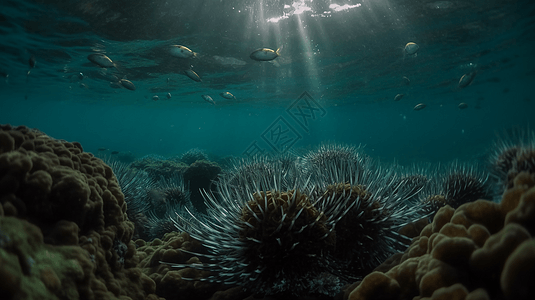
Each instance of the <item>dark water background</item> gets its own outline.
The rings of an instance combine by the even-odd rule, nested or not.
[[[46,0],[24,1],[3,0],[0,9],[0,122],[37,128],[56,138],[80,142],[86,151],[95,152],[101,147],[142,156],[150,153],[168,156],[180,154],[191,148],[199,148],[218,155],[240,155],[253,144],[269,152],[310,147],[328,141],[365,145],[366,152],[376,158],[403,163],[449,161],[484,161],[496,133],[514,128],[535,128],[535,100],[533,94],[535,83],[535,2],[528,0],[415,1],[389,0],[363,1],[267,1],[107,1],[101,0],[59,1]],[[281,56],[270,63],[250,60],[249,53],[260,47],[281,48]],[[98,52],[107,54],[118,67],[104,70],[88,61],[87,55]],[[169,45],[185,45],[199,54],[196,59],[178,59],[169,54]],[[115,76],[130,80],[138,87],[134,92],[111,84]],[[478,72],[471,86],[459,89],[458,82],[462,75],[474,71]],[[408,41],[421,46],[416,56],[404,55],[403,48]],[[194,82],[182,73],[191,66],[202,78],[203,82]],[[233,93],[238,100],[225,100],[217,94],[226,91]],[[209,94],[217,103],[214,107],[200,97]],[[33,55],[37,63],[28,76],[29,60]],[[428,106],[420,111],[412,110],[419,102]],[[466,110],[457,108],[460,102],[468,103]],[[394,96],[400,93],[406,95],[395,103]],[[336,11],[341,5],[349,5],[347,9]],[[403,75],[411,80],[406,86]],[[152,101],[154,94],[161,100]]]

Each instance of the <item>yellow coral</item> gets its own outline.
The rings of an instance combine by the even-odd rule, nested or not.
[[[390,299],[410,299],[414,298],[427,299],[488,299],[492,297],[512,299],[526,299],[535,294],[535,243],[533,237],[535,214],[535,183],[531,174],[520,173],[514,181],[514,186],[505,192],[501,203],[480,200],[462,205],[456,211],[446,205],[438,211],[432,223],[426,226],[403,255],[398,265],[392,267],[390,262],[386,273],[378,272],[370,273],[349,295],[349,299],[372,299],[379,297]],[[393,286],[399,293],[389,294]]]

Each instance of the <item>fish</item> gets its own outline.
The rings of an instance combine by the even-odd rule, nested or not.
[[[424,109],[426,106],[426,104],[422,103],[420,103],[416,105],[413,109],[417,111]]]
[[[154,101],[158,101],[159,100],[159,96],[155,95],[152,97],[153,102]]]
[[[216,103],[211,96],[207,95],[202,95],[201,97],[206,101],[212,104],[213,105],[217,104]]]
[[[113,151],[112,150],[111,155],[115,155],[119,154],[119,151]]]
[[[99,53],[96,53],[88,55],[88,60],[97,65],[103,68],[111,68],[116,66],[116,64],[107,56],[103,54]]]
[[[198,55],[197,54],[188,48],[184,46],[180,45],[172,45],[170,50],[170,54],[173,56],[180,58],[188,58],[195,57]]]
[[[280,56],[280,52],[281,48],[279,48],[275,51],[271,49],[267,48],[260,48],[250,53],[250,58],[257,61],[270,61]]]
[[[171,93],[167,93],[167,96],[166,94],[167,99],[170,99],[172,97]]]
[[[184,71],[187,76],[191,79],[197,82],[201,82],[202,81],[198,74],[192,70],[190,69],[188,69]]]
[[[97,149],[99,150],[97,151],[107,151],[108,149],[103,147],[101,147]]]
[[[405,52],[410,55],[416,54],[419,49],[419,47],[416,43],[412,42],[410,42],[406,44],[404,48]]]
[[[136,90],[136,88],[134,84],[130,81],[126,79],[120,79],[118,82],[121,86],[125,88],[134,91],[132,90]]]
[[[408,77],[404,76],[402,78],[405,85],[410,85],[410,79]]]
[[[475,72],[468,73],[463,75],[460,79],[458,84],[459,88],[463,88],[466,87],[471,84],[474,78],[475,78],[476,72],[474,71]]]
[[[464,103],[461,103],[458,105],[459,109],[464,109],[468,107],[468,104],[463,102]]]
[[[226,99],[232,99],[236,100],[236,97],[232,94],[229,92],[221,92],[223,93],[218,94],[222,97]]]
[[[394,101],[398,101],[402,99],[404,96],[404,94],[397,94],[394,99]]]

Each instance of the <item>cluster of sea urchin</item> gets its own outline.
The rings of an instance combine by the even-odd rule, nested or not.
[[[281,162],[273,161],[268,158],[255,158],[241,161],[234,170],[220,177],[216,194],[204,192],[207,215],[191,214],[186,216],[179,214],[174,221],[178,229],[189,232],[192,237],[201,241],[210,254],[192,253],[209,259],[210,263],[199,265],[171,264],[175,267],[189,267],[212,271],[212,276],[194,279],[203,281],[241,285],[247,290],[260,295],[305,294],[322,294],[333,295],[340,290],[342,280],[361,276],[397,250],[402,250],[407,241],[397,234],[397,229],[416,218],[421,211],[418,206],[407,206],[405,200],[413,195],[404,187],[405,181],[395,183],[398,178],[393,172],[375,168],[370,162],[360,158],[356,151],[352,156],[342,152],[337,158],[336,153],[317,160],[310,159],[319,155],[307,154],[307,169],[301,169],[301,176],[293,176],[281,167]]]
[[[150,194],[151,202],[151,208],[147,211],[149,234],[151,239],[156,238],[162,238],[164,234],[176,230],[173,222],[171,221],[176,213],[184,214],[189,209],[192,213],[197,214],[195,209],[190,200],[190,192],[184,185],[183,177],[179,174],[176,174],[170,178],[161,177],[154,187]]]
[[[218,197],[210,193],[205,193],[207,216],[199,216],[192,214],[187,219],[180,215],[174,222],[178,228],[189,232],[192,237],[202,241],[211,254],[194,253],[212,260],[216,263],[201,265],[193,265],[189,267],[211,270],[214,275],[198,280],[218,283],[237,284],[252,292],[265,295],[284,294],[303,294],[312,291],[329,291],[338,290],[340,286],[330,287],[315,287],[316,278],[324,278],[329,272],[329,251],[334,250],[336,240],[334,230],[335,223],[340,217],[344,204],[338,204],[339,207],[328,207],[329,203],[322,198],[311,198],[310,194],[303,191],[312,191],[304,184],[295,183],[292,189],[280,190],[282,178],[280,174],[259,179],[251,185],[247,184],[238,192],[232,189],[233,185],[225,185],[226,179],[220,179],[223,183],[218,186]],[[340,284],[336,280],[324,282]],[[240,182],[247,182],[246,178],[240,178]],[[184,267],[190,265],[173,265],[177,267]]]

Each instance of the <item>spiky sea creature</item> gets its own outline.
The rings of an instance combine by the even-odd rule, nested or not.
[[[258,188],[262,190],[269,189],[273,183],[268,179],[279,177],[280,179],[279,188],[283,190],[290,190],[298,179],[298,171],[296,163],[297,157],[291,154],[283,154],[275,156],[255,156],[248,158],[235,159],[232,163],[232,167],[219,177],[219,182],[216,183],[218,188],[224,186],[230,193],[240,193],[234,197],[246,197],[251,188],[255,184],[260,184],[264,182],[270,183],[266,187],[260,186]],[[228,187],[232,187],[230,190]]]
[[[332,143],[327,143],[319,146],[317,149],[310,151],[304,155],[301,161],[300,166],[305,174],[309,174],[313,176],[321,176],[325,178],[317,178],[321,180],[332,175],[325,172],[325,171],[334,167],[344,167],[351,164],[353,172],[363,172],[365,169],[364,165],[367,163],[369,157],[363,152],[362,147],[357,147],[348,145]],[[344,181],[349,181],[349,177]]]
[[[515,129],[510,132],[499,135],[497,139],[494,143],[493,152],[490,156],[490,169],[493,179],[498,183],[499,189],[496,193],[500,195],[508,188],[512,187],[513,183],[512,181],[518,173],[525,171],[535,175],[535,132],[528,129]]]
[[[336,251],[332,254],[337,263],[335,269],[340,276],[349,280],[353,280],[364,276],[389,257],[396,252],[405,250],[411,240],[397,233],[399,229],[409,223],[425,216],[425,211],[420,203],[411,200],[422,188],[409,184],[410,182],[399,177],[394,168],[382,168],[368,160],[365,164],[356,165],[349,163],[345,165],[332,163],[326,166],[326,172],[330,177],[314,184],[324,195],[323,197],[338,203],[346,203],[346,207],[352,207],[335,226],[336,236]]]
[[[174,223],[170,220],[174,217],[175,212],[183,214],[185,213],[187,208],[195,214],[197,213],[190,200],[190,192],[184,185],[184,180],[180,174],[175,174],[173,177],[169,178],[162,177],[155,185],[151,193],[151,207],[147,213],[150,238],[161,238],[166,233],[176,230]]]
[[[422,193],[420,198],[422,202],[430,204],[430,208],[433,216],[442,206],[449,205],[454,208],[458,208],[462,204],[480,199],[488,199],[492,198],[490,186],[487,182],[489,174],[481,170],[474,164],[463,164],[455,161],[443,167],[437,167],[432,172],[434,176],[431,181],[426,187]]]
[[[105,161],[112,169],[117,179],[123,194],[124,194],[127,205],[127,213],[131,221],[137,215],[146,211],[150,207],[150,203],[148,195],[148,192],[153,189],[155,182],[149,175],[147,172],[134,170],[130,168],[130,165],[116,160],[107,159]]]
[[[281,173],[272,173],[273,177],[257,178],[250,184],[245,184],[239,192],[234,191],[234,185],[223,185],[218,188],[218,197],[210,193],[204,193],[207,208],[207,216],[200,217],[190,213],[188,217],[179,215],[174,224],[180,229],[188,231],[192,237],[202,242],[208,248],[210,255],[195,253],[214,262],[201,265],[173,265],[177,267],[191,267],[211,271],[213,275],[198,280],[218,283],[237,284],[252,292],[263,295],[288,294],[299,295],[313,293],[335,293],[340,287],[340,281],[331,274],[331,265],[329,252],[334,250],[336,239],[334,228],[337,222],[351,206],[338,199],[324,197],[313,198],[309,195],[318,195],[304,183],[295,183],[291,189],[284,190],[280,188],[283,180]],[[236,182],[248,182],[247,178],[236,178]]]

